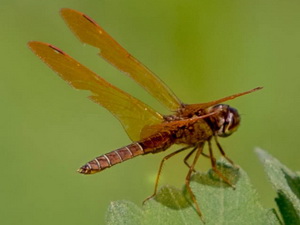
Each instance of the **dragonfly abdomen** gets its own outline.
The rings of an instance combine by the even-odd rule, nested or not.
[[[77,171],[83,174],[93,174],[101,171],[114,165],[122,162],[137,156],[140,155],[144,154],[144,150],[142,146],[137,142],[131,144],[126,146],[97,157],[84,165]]]
[[[101,171],[105,169],[127,160],[137,156],[146,154],[151,153],[156,153],[165,150],[169,147],[175,142],[170,139],[170,134],[167,132],[161,132],[163,133],[158,133],[146,138],[142,139],[141,141],[132,143],[132,144],[126,146],[115,150],[95,158],[81,167],[77,172],[84,174],[93,174]]]

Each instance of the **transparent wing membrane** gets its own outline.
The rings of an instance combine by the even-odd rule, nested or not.
[[[84,66],[59,49],[51,45],[40,42],[30,42],[29,45],[33,52],[37,55],[52,69],[59,74],[61,78],[62,78],[72,86],[77,89],[92,91],[92,95],[88,98],[108,109],[113,115],[119,119],[130,138],[135,141],[140,139],[140,132],[145,125],[161,123],[163,119],[161,115],[142,102],[125,92],[112,85]]]
[[[149,92],[153,96],[170,110],[174,111],[181,106],[181,102],[179,100],[163,82],[146,67],[129,53],[119,44],[104,30],[90,18],[84,14],[71,9],[61,9],[61,15],[70,28],[80,40],[84,43],[91,45],[100,49],[99,55],[101,56],[118,69],[123,72],[134,80]]]

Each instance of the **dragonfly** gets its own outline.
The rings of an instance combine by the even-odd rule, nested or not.
[[[183,161],[188,168],[185,183],[197,213],[202,218],[200,207],[190,185],[190,178],[195,171],[195,166],[199,157],[203,155],[210,158],[212,169],[224,182],[233,187],[229,180],[217,169],[216,162],[211,143],[213,139],[222,156],[234,165],[233,161],[228,157],[218,141],[218,137],[227,137],[238,129],[240,122],[240,116],[237,110],[224,103],[225,102],[261,89],[260,87],[209,102],[197,104],[185,104],[150,70],[127,51],[90,17],[78,11],[64,8],[60,12],[62,17],[71,30],[81,42],[95,47],[100,50],[98,55],[136,82],[170,111],[170,115],[162,115],[146,104],[131,95],[111,84],[58,48],[50,44],[31,40],[28,45],[35,54],[64,80],[75,89],[86,90],[92,92],[88,98],[110,111],[121,123],[133,143],[97,157],[82,166],[77,172],[84,174],[94,174],[140,155],[163,152],[174,145],[182,145],[181,148],[167,155],[161,160],[155,182],[154,192],[147,200],[153,197],[157,194],[159,179],[164,163],[173,156],[184,151],[188,151]],[[205,143],[208,143],[208,154],[203,152]],[[192,164],[188,160],[193,156]]]

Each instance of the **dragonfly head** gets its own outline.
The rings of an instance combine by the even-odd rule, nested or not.
[[[222,104],[218,104],[208,109],[209,113],[215,112],[217,113],[209,117],[210,123],[212,127],[216,134],[217,135],[221,137],[226,137],[230,135],[237,130],[238,127],[240,123],[240,116],[235,108],[233,108],[228,105]]]

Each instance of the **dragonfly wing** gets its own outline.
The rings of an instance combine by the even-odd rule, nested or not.
[[[232,100],[238,97],[254,92],[262,89],[264,87],[258,87],[241,93],[239,93],[229,96],[213,101],[205,103],[197,104],[188,104],[184,106],[184,110],[182,114],[182,116],[186,116],[186,114],[190,114],[190,115],[194,114],[199,111],[215,105],[231,100]]]
[[[153,96],[170,110],[175,111],[181,106],[181,102],[165,84],[146,67],[130,54],[119,44],[104,30],[89,17],[77,11],[70,9],[61,9],[61,15],[70,28],[80,40],[84,43],[91,45],[100,49],[99,55],[130,77],[144,88]]]
[[[130,138],[135,141],[139,140],[141,131],[145,125],[160,123],[163,120],[161,115],[142,102],[132,96],[109,83],[59,49],[51,45],[45,43],[32,41],[28,43],[29,46],[35,54],[41,58],[48,66],[56,72],[67,82],[74,88],[84,90],[88,90],[92,92],[92,94],[89,98],[109,110],[113,115],[119,119]]]
[[[208,113],[201,116],[185,119],[161,123],[152,125],[147,125],[142,129],[141,134],[141,138],[146,138],[157,133],[164,132],[164,131],[169,132],[175,131],[181,128],[182,127],[188,127],[192,124],[198,121],[211,116],[217,113],[217,111],[213,111],[215,112]]]

